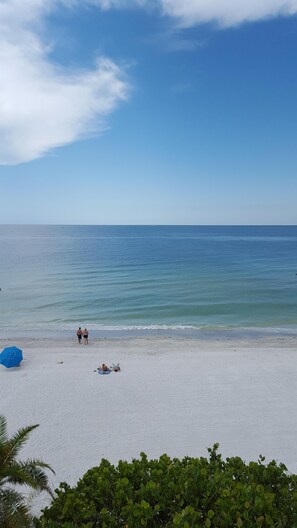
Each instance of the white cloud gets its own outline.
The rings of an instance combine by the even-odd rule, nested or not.
[[[297,0],[86,0],[90,3],[98,5],[103,9],[135,7],[158,8],[163,14],[177,19],[182,26],[187,27],[206,22],[215,22],[222,26],[232,26],[237,25],[243,22],[260,20],[265,18],[283,15],[291,15],[297,13]]]
[[[187,26],[192,26],[201,23],[215,21],[221,26],[232,26],[237,25],[243,22],[254,21],[270,17],[274,17],[280,15],[291,15],[297,13],[297,0],[160,0],[164,14],[174,17],[179,19],[182,25]]]
[[[44,16],[57,2],[53,0],[1,0],[0,9],[0,164],[15,164],[36,159],[56,147],[68,144],[90,133],[97,133],[104,129],[106,116],[115,109],[119,101],[127,98],[128,87],[121,68],[106,58],[99,58],[93,71],[65,71],[50,62],[48,58],[48,49],[39,36]],[[71,5],[71,0],[63,1]]]
[[[87,5],[92,5],[104,10],[111,9],[144,8],[172,18],[181,27],[189,27],[208,22],[214,22],[223,27],[233,26],[248,21],[253,21],[281,15],[289,16],[297,13],[297,0],[44,0],[0,0],[0,164],[14,164],[35,159],[42,156],[56,147],[68,144],[91,133],[98,133],[105,128],[105,119],[116,107],[119,102],[127,98],[128,86],[122,69],[113,62],[104,58],[98,59],[97,63],[92,71],[71,71],[60,68],[49,60],[50,43],[44,42],[41,36],[44,21],[48,13],[57,7],[75,7],[79,9]]]

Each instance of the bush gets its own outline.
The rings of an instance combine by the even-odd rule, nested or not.
[[[223,459],[217,451],[218,443],[209,452],[209,458],[198,458],[170,459],[167,455],[163,455],[157,460],[148,460],[145,454],[130,462],[120,461],[117,467],[102,459],[100,466],[89,470],[73,489],[64,482],[55,492],[56,496],[50,507],[43,510],[41,518],[36,521],[36,528],[104,528],[121,527],[130,528],[153,527],[191,528],[195,527],[246,528],[266,527],[289,528],[297,527],[297,476],[288,474],[285,466],[274,461],[266,465],[264,457],[260,457],[258,462],[251,462],[247,464],[239,457]]]

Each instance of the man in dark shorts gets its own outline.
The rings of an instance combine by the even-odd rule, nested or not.
[[[82,337],[83,333],[81,329],[81,327],[79,327],[79,330],[78,328],[77,333],[78,343],[81,344]]]
[[[88,344],[88,330],[85,328],[83,332],[84,344]]]

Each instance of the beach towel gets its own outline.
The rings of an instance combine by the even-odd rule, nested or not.
[[[110,374],[111,370],[109,369],[105,371],[104,371],[100,368],[97,369],[98,374],[102,375],[106,375]]]

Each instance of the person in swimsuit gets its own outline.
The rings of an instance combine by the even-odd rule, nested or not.
[[[76,334],[78,339],[78,343],[81,344],[81,341],[83,333],[81,329],[81,327],[78,328],[80,329],[78,329]]]
[[[105,372],[109,370],[109,369],[107,365],[103,363],[101,367],[99,367],[101,370]]]
[[[85,328],[83,332],[84,344],[88,344],[88,330]]]

